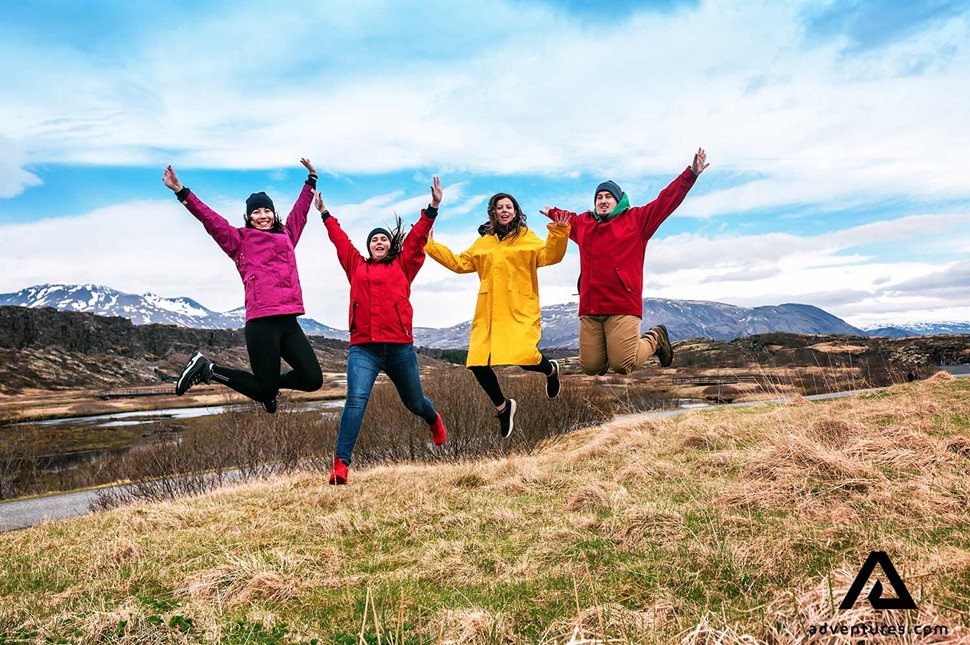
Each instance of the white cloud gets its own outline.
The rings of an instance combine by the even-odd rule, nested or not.
[[[0,137],[0,198],[8,198],[17,196],[29,187],[41,185],[41,180],[35,174],[24,169],[25,157],[22,147],[5,138]]]
[[[146,35],[143,47],[108,62],[73,50],[14,42],[17,51],[38,62],[18,78],[0,113],[0,133],[23,135],[34,160],[97,163],[175,163],[185,167],[261,168],[289,165],[294,157],[325,149],[324,171],[361,173],[428,166],[491,173],[603,173],[639,182],[646,173],[672,174],[685,166],[698,143],[708,147],[716,190],[686,202],[682,215],[706,216],[788,204],[820,203],[832,206],[902,195],[944,199],[970,199],[970,186],[958,169],[970,138],[970,30],[964,15],[870,55],[846,57],[837,46],[809,42],[800,22],[800,4],[709,2],[668,14],[642,13],[613,29],[596,29],[543,8],[500,2],[460,9],[450,4],[435,5],[410,15],[393,4],[365,3],[357,19],[324,4],[262,11],[251,6],[228,7],[216,17],[186,18]],[[413,19],[417,39],[454,24],[469,28],[471,47],[459,55],[400,57],[388,50],[383,64],[358,63],[344,72],[334,42],[347,48],[371,43],[383,31],[396,34]],[[285,38],[241,40],[254,23]],[[937,61],[916,75],[908,63],[916,56]]]
[[[801,302],[818,305],[851,320],[912,316],[917,311],[933,321],[954,308],[970,308],[970,294],[961,283],[967,271],[966,262],[874,261],[855,251],[861,245],[915,238],[925,244],[961,239],[970,247],[970,235],[962,230],[960,216],[926,215],[868,224],[814,236],[779,234],[708,238],[695,234],[683,234],[652,241],[647,250],[644,295],[756,305]],[[242,305],[242,290],[234,267],[189,213],[173,200],[133,202],[102,208],[82,216],[0,226],[0,244],[7,250],[0,258],[0,291],[5,292],[44,282],[99,283],[134,293],[153,292],[166,297],[187,296],[214,310],[228,310]],[[333,327],[346,328],[349,285],[314,208],[296,252],[307,314]],[[475,275],[454,275],[429,258],[414,284],[412,296],[416,326],[446,327],[472,318],[479,280]],[[427,195],[382,194],[357,204],[327,204],[360,250],[366,233],[377,225],[389,225],[396,210],[407,224],[413,223]],[[563,263],[539,270],[542,304],[575,301],[579,262],[577,249],[571,244]],[[458,232],[442,231],[434,237],[458,253],[470,246],[478,236],[473,228]],[[223,214],[239,211],[239,203],[215,201],[209,205]],[[292,194],[274,196],[285,213],[296,196]],[[460,204],[463,199],[460,187],[453,187],[447,196]],[[534,231],[543,238],[544,227],[537,225]]]

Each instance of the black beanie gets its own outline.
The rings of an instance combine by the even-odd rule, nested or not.
[[[621,199],[623,193],[619,186],[612,180],[608,180],[600,183],[594,194],[594,201],[599,192],[605,191],[611,194],[618,203]]]
[[[367,239],[367,248],[369,252],[370,243],[373,237],[378,233],[382,233],[390,240],[392,236],[387,229],[380,227],[374,229],[368,234]]]
[[[247,217],[257,208],[263,207],[267,208],[275,213],[275,208],[273,202],[265,192],[252,193],[246,201],[246,211]]]

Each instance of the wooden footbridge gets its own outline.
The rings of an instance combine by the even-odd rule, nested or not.
[[[762,383],[769,380],[767,376],[755,374],[739,374],[735,375],[717,375],[691,376],[671,377],[672,384],[685,385],[703,386],[716,385],[723,385],[739,383]]]
[[[107,400],[121,398],[131,398],[151,396],[174,395],[174,385],[170,384],[162,387],[120,389],[106,390],[99,392],[96,396],[103,400]]]

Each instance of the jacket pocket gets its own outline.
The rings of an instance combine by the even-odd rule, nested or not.
[[[481,279],[480,284],[479,293],[481,294],[490,292],[492,288],[492,281],[489,277],[489,279]]]
[[[358,305],[357,301],[352,301],[350,306],[349,327],[349,332],[353,333],[354,329],[355,322],[356,316],[356,310]]]
[[[614,269],[616,274],[623,289],[629,293],[631,292],[630,281],[624,277],[624,272],[618,267]]]
[[[409,312],[410,306],[407,298],[402,298],[396,301],[394,306],[398,319],[402,333],[406,336],[410,338],[410,331],[405,322],[405,318]]]

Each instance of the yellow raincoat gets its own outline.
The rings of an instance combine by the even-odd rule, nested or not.
[[[542,361],[537,347],[541,336],[537,267],[556,264],[562,260],[566,251],[570,227],[549,227],[545,243],[528,228],[523,227],[517,238],[500,240],[496,234],[484,235],[460,255],[455,255],[445,246],[432,240],[426,246],[427,255],[455,273],[478,272],[480,285],[473,323],[466,366],[505,365],[536,365]]]

